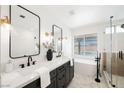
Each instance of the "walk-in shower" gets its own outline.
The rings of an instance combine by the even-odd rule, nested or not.
[[[124,87],[124,24],[122,22],[118,23],[116,23],[116,21],[113,22],[114,17],[112,15],[110,18],[110,26],[107,28],[106,29],[104,35],[104,54],[103,52],[104,73],[109,84],[113,87]]]

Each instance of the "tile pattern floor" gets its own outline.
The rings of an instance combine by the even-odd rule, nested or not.
[[[113,75],[112,74],[113,81],[116,86],[116,87],[120,88],[124,88],[124,77],[123,76]]]
[[[75,72],[74,73],[75,75],[73,79],[69,85],[68,88],[107,88],[107,85],[102,75],[101,79],[100,77],[101,83],[97,83],[93,80],[96,78],[96,65],[92,65],[80,63],[75,63]]]

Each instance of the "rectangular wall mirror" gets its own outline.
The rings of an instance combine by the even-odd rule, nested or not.
[[[20,58],[30,56],[35,56],[40,54],[40,17],[34,13],[19,5],[15,6],[17,5],[14,5],[10,6],[10,18],[12,29],[11,27],[10,36],[10,53],[9,53],[11,58],[15,59],[16,58]]]
[[[54,51],[58,52],[56,53],[62,52],[62,28],[56,25],[52,25],[52,27],[53,39]]]

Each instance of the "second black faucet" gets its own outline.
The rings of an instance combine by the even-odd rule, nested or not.
[[[28,56],[28,61],[27,66],[30,66],[30,62],[32,62],[32,56]]]

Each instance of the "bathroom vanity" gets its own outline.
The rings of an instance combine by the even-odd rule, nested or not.
[[[74,75],[74,66],[71,67],[70,65],[70,61],[68,61],[68,62],[62,65],[57,68],[56,68],[50,72],[50,75],[51,83],[48,87],[47,85],[47,88],[64,88],[68,86],[68,85],[71,81]],[[23,87],[26,88],[40,88],[40,78],[38,78],[38,79],[32,82],[25,86]]]
[[[49,69],[50,79],[51,83],[47,86],[45,87],[48,88],[63,88],[67,87],[73,78],[74,76],[74,65],[75,64],[71,65],[70,59],[65,57],[59,57],[61,58],[57,58],[52,61],[42,62],[40,64],[40,62],[35,65],[25,68],[20,68],[9,73],[4,73],[3,81],[7,81],[5,82],[3,82],[4,87],[9,87],[30,88],[38,88],[42,87],[39,85],[43,83],[40,83],[40,76],[34,71],[39,68],[46,67]],[[9,77],[13,75],[13,78],[9,78]],[[16,73],[15,77],[14,74],[14,73]],[[17,74],[18,72],[18,76]]]

